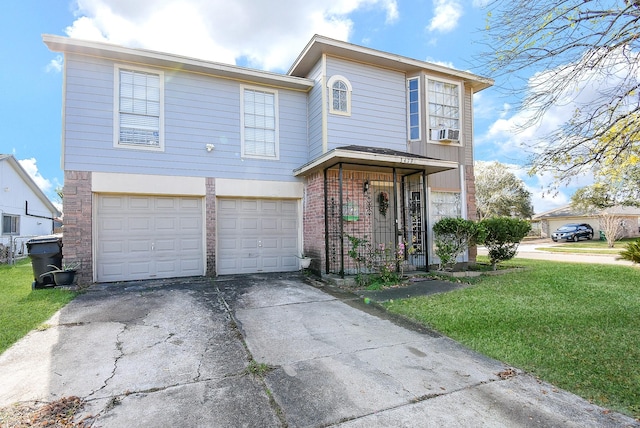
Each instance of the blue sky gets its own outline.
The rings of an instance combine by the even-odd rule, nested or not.
[[[68,0],[19,0],[4,3],[0,29],[1,51],[6,63],[0,70],[0,115],[2,119],[0,153],[13,154],[52,200],[56,201],[54,188],[63,184],[63,174],[60,167],[61,133],[61,96],[62,90],[61,57],[47,49],[41,38],[42,33],[105,41],[125,46],[145,48],[274,71],[286,71],[314,33],[421,60],[434,62],[477,73],[480,65],[475,57],[482,49],[486,12],[481,8],[483,0],[233,0]],[[567,203],[572,191],[564,191],[554,197],[542,196],[541,188],[551,179],[547,177],[528,177],[521,166],[527,160],[520,145],[536,134],[537,130],[517,135],[509,130],[519,116],[498,91],[492,88],[475,95],[475,157],[482,162],[495,160],[514,166],[514,172],[524,180],[532,194],[536,213]]]

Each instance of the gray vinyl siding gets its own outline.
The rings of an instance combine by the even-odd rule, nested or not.
[[[308,77],[316,82],[309,94],[308,108],[309,114],[309,160],[316,158],[322,154],[323,146],[323,124],[322,119],[323,109],[322,94],[324,86],[322,71],[322,60],[316,64]]]
[[[463,142],[465,151],[464,154],[464,159],[460,162],[466,165],[473,165],[473,112],[473,92],[471,88],[465,85],[463,99],[463,130],[464,140]]]
[[[67,54],[66,60],[65,149],[65,170],[211,177],[295,181],[292,170],[307,162],[307,93],[278,89],[279,127],[279,146],[280,160],[241,158],[240,101],[240,82],[208,76],[163,69],[165,86],[164,95],[164,152],[159,152],[113,147],[114,65],[112,61]],[[215,145],[214,152],[207,153],[204,146],[210,143]]]
[[[328,149],[348,145],[361,145],[373,147],[388,148],[403,151],[407,150],[405,75],[406,74],[398,72],[350,62],[337,58],[327,57],[327,79],[334,75],[341,75],[348,79],[352,86],[351,116],[346,116],[327,114]]]

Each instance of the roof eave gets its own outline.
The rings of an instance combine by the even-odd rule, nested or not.
[[[425,158],[390,155],[334,149],[320,156],[308,163],[294,170],[293,173],[295,177],[305,176],[318,171],[328,169],[341,163],[346,164],[355,164],[365,166],[373,166],[389,168],[396,168],[415,171],[422,170],[429,174],[450,170],[459,168],[457,162]]]
[[[313,87],[314,83],[311,79],[286,75],[225,64],[149,50],[128,48],[107,43],[76,39],[60,36],[44,34],[42,37],[43,41],[52,52],[68,53],[112,59],[118,61],[148,65],[177,70],[181,70],[217,76],[307,92]]]
[[[323,53],[339,57],[344,57],[353,60],[371,64],[386,68],[400,70],[406,72],[415,72],[421,70],[425,70],[456,77],[464,81],[477,92],[492,86],[495,80],[467,72],[435,64],[352,44],[318,35],[315,35],[305,47],[288,71],[290,76],[307,76],[311,69],[317,62]]]

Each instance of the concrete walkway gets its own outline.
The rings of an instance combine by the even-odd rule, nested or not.
[[[172,426],[195,427],[398,427],[566,427],[640,427],[638,421],[598,407],[499,362],[471,352],[454,341],[434,333],[399,324],[352,295],[331,293],[309,284],[300,274],[226,277],[212,282],[202,278],[174,281],[154,281],[95,287],[72,302],[49,321],[49,328],[33,332],[0,356],[0,407],[17,402],[50,401],[75,394],[86,401],[84,413],[96,427],[157,427]]]

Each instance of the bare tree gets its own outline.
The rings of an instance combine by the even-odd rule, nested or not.
[[[603,212],[597,216],[599,220],[599,226],[600,230],[604,232],[608,247],[613,248],[617,240],[621,239],[624,235],[624,223],[623,218],[617,215],[606,212]]]
[[[503,82],[502,89],[522,95],[520,128],[524,129],[541,124],[540,120],[560,106],[572,106],[573,114],[569,117],[553,116],[551,120],[559,122],[542,139],[532,142],[531,173],[552,172],[558,184],[562,184],[608,159],[615,162],[639,144],[637,139],[627,138],[603,144],[601,139],[613,130],[621,134],[629,134],[637,129],[637,121],[627,118],[638,118],[640,110],[640,0],[497,0],[488,4],[487,35],[488,52],[483,52],[482,60],[486,67],[483,72]]]

